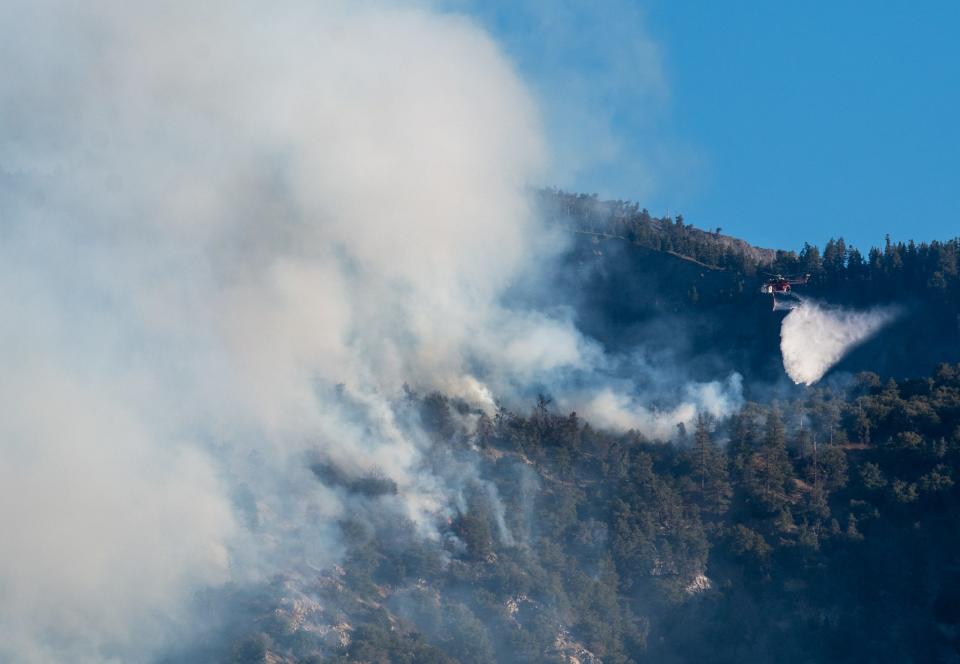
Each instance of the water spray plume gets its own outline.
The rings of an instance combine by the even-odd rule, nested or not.
[[[789,377],[797,384],[811,385],[817,382],[850,351],[868,339],[896,318],[900,311],[895,307],[881,307],[863,311],[856,311],[822,305],[812,300],[804,299],[783,319],[781,330],[781,345],[784,367]]]

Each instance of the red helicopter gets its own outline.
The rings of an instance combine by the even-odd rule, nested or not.
[[[769,294],[772,296],[773,310],[777,309],[776,294],[787,295],[791,295],[793,286],[803,285],[807,284],[810,278],[810,274],[799,276],[784,276],[780,274],[774,274],[764,273],[769,277],[760,288],[760,292],[764,294]]]

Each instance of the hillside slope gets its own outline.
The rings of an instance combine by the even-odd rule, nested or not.
[[[598,431],[574,415],[553,412],[543,402],[527,414],[504,411],[464,429],[466,406],[437,395],[409,396],[432,440],[426,464],[464,464],[477,470],[463,485],[463,503],[435,540],[418,538],[412,523],[375,517],[377,496],[369,496],[372,517],[346,518],[339,524],[348,544],[342,567],[290,570],[257,587],[222,589],[203,598],[208,616],[222,616],[215,630],[166,660],[245,663],[388,662],[626,663],[631,662],[907,662],[960,660],[960,544],[952,515],[960,506],[960,366],[943,366],[927,380],[881,385],[874,375],[865,375],[847,391],[813,388],[778,406],[748,404],[728,421],[699,423],[695,432],[671,445],[652,443],[633,433],[615,435]]]
[[[354,508],[335,524],[345,547],[340,565],[320,569],[305,563],[254,584],[213,589],[197,599],[210,624],[163,661],[273,664],[372,662],[625,664],[631,662],[960,662],[960,544],[953,516],[960,507],[960,365],[936,363],[957,358],[957,282],[946,246],[879,251],[866,269],[845,251],[841,267],[830,258],[837,251],[770,252],[670,221],[648,220],[631,206],[616,205],[628,215],[561,219],[571,242],[544,279],[547,284],[511,294],[546,311],[567,308],[581,331],[614,355],[641,355],[634,365],[687,380],[712,380],[733,370],[745,376],[746,403],[723,418],[701,417],[665,442],[634,431],[610,431],[554,406],[549,396],[491,413],[442,394],[404,393],[397,425],[423,442],[422,467],[455,469],[457,499],[424,537],[415,523],[381,507],[403,490],[382,476],[352,476],[349,468],[303,459],[309,473]],[[795,386],[784,374],[779,348],[782,313],[756,291],[765,269],[811,270],[810,298],[853,309],[897,302],[902,318],[844,357],[827,379],[811,387]],[[252,497],[248,509],[253,527],[270,516]],[[608,227],[618,217],[628,232]]]
[[[956,241],[916,245],[887,243],[885,250],[873,249],[865,260],[856,250],[831,240],[822,252],[808,245],[800,253],[756,248],[743,241],[686,226],[681,219],[655,219],[634,205],[554,192],[541,192],[541,205],[556,223],[571,230],[573,239],[555,281],[562,286],[548,296],[552,304],[565,303],[575,308],[582,329],[619,353],[640,345],[680,358],[701,380],[721,372],[737,371],[745,376],[747,385],[777,383],[785,379],[779,359],[780,322],[787,313],[770,311],[770,298],[758,292],[766,271],[811,274],[811,284],[796,291],[827,306],[862,310],[881,305],[897,305],[903,315],[839,363],[835,371],[854,373],[867,370],[898,378],[927,375],[941,362],[960,362],[960,259]]]

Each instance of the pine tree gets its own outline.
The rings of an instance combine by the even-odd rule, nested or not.
[[[759,449],[751,455],[746,468],[745,477],[746,488],[753,499],[764,509],[771,512],[777,511],[787,503],[786,488],[787,481],[792,477],[793,471],[786,449],[785,429],[779,411],[776,406],[768,414],[763,441]]]
[[[691,455],[694,471],[694,477],[697,483],[702,507],[705,512],[719,516],[726,512],[729,506],[732,489],[729,477],[726,454],[711,439],[708,418],[701,414],[698,418]]]

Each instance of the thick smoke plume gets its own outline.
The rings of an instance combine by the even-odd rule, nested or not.
[[[789,377],[797,384],[812,385],[818,381],[851,350],[868,339],[898,315],[898,309],[891,307],[874,308],[867,311],[856,311],[828,307],[805,298],[782,320],[781,335],[781,345],[784,367]]]
[[[491,412],[497,399],[522,403],[541,386],[566,407],[607,415],[602,424],[665,432],[703,407],[719,413],[739,400],[738,382],[688,386],[679,404],[648,410],[632,381],[613,380],[600,346],[579,334],[570,316],[511,310],[500,301],[503,290],[563,244],[532,212],[523,188],[539,178],[546,159],[536,106],[491,39],[466,19],[380,3],[15,1],[0,3],[0,54],[7,74],[0,79],[0,364],[4,377],[0,391],[0,528],[0,660],[24,662],[143,662],[181,627],[186,599],[202,585],[258,579],[294,562],[328,566],[343,553],[336,521],[375,500],[377,510],[409,519],[428,540],[445,514],[453,513],[471,469],[427,470],[420,463],[425,442],[399,404],[405,384],[419,391],[439,390]]]

